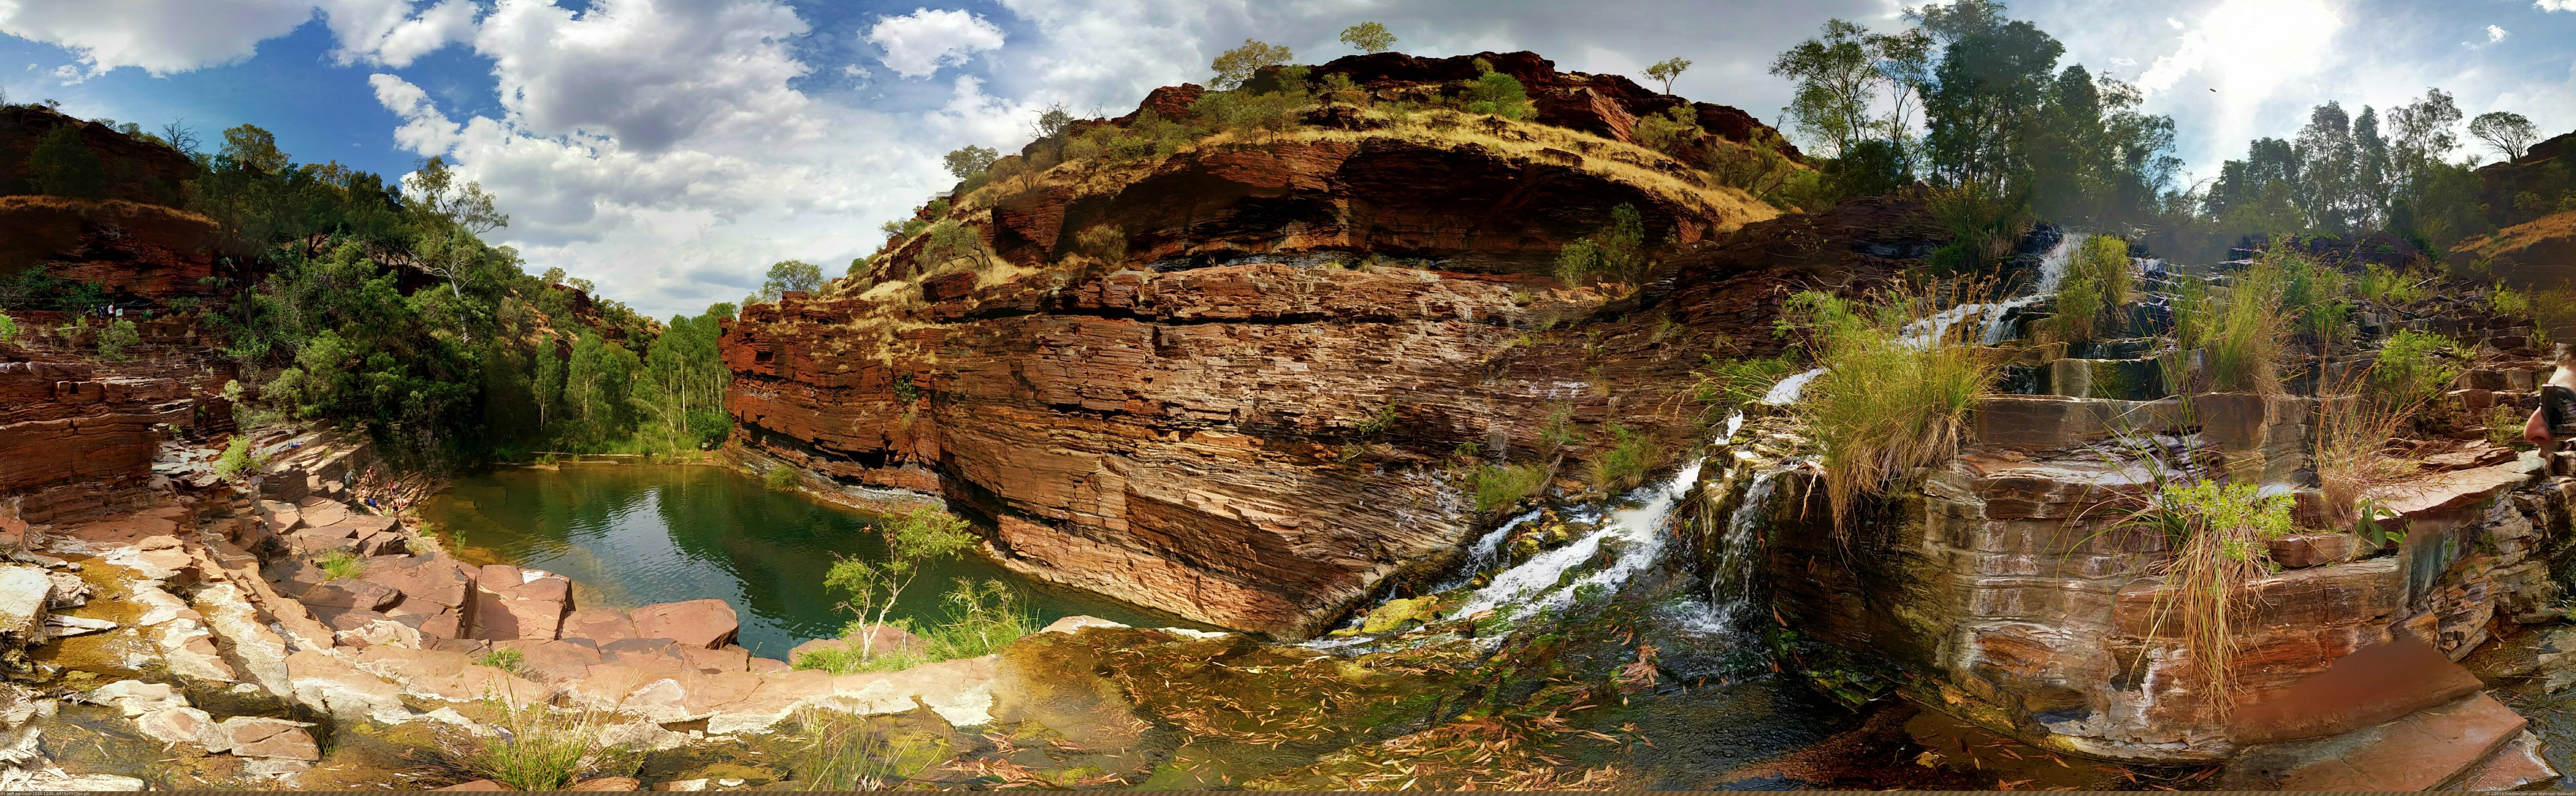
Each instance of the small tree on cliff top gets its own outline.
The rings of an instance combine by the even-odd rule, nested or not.
[[[896,518],[879,528],[887,548],[886,561],[873,562],[858,558],[839,558],[827,572],[823,583],[826,591],[841,590],[850,594],[838,607],[856,617],[844,630],[844,636],[858,636],[856,644],[861,663],[874,656],[873,644],[903,591],[916,579],[925,564],[958,556],[974,545],[977,538],[966,521],[936,507],[924,507]]]
[[[1367,21],[1348,27],[1340,33],[1339,40],[1364,53],[1376,53],[1390,50],[1398,38],[1379,22]]]
[[[1670,94],[1672,83],[1693,64],[1690,60],[1675,57],[1650,65],[1644,72],[1651,79],[1659,81],[1663,84],[1663,93]]]
[[[1247,39],[1242,46],[1224,52],[1212,61],[1211,67],[1216,73],[1211,87],[1220,90],[1228,90],[1240,87],[1254,76],[1260,68],[1286,63],[1293,58],[1290,48]]]

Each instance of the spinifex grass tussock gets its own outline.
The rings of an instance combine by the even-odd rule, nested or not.
[[[902,731],[899,720],[892,717],[868,717],[807,707],[796,715],[795,749],[799,756],[797,778],[805,791],[885,790],[897,787],[950,755],[946,741],[927,733]]]
[[[1861,301],[1808,290],[1790,297],[1781,322],[1825,371],[1806,386],[1791,410],[1818,441],[1835,529],[1843,532],[1861,495],[1879,493],[1890,479],[1910,469],[1950,458],[1965,434],[1967,413],[1992,394],[1998,363],[1986,350],[1969,343],[1979,323],[1964,318],[1937,330],[1931,320],[1942,307],[1922,293],[1897,289]]]
[[[2291,514],[2294,500],[2288,493],[2266,494],[2258,485],[2218,480],[2199,451],[2173,451],[2140,432],[2118,431],[2115,450],[2097,449],[2096,453],[2125,472],[2139,488],[2114,491],[2102,507],[2114,512],[2101,526],[2105,533],[2151,532],[2162,537],[2166,557],[2152,567],[2164,582],[2155,597],[2149,637],[2178,639],[2188,656],[2192,685],[2222,717],[2230,710],[2235,683],[2234,661],[2239,649],[2237,626],[2250,607],[2246,584],[2273,571],[2267,541],[2297,532]],[[2143,658],[2154,646],[2150,645],[2138,652]]]
[[[345,550],[332,550],[315,559],[314,564],[325,573],[326,580],[357,578],[363,574],[365,567],[364,561],[353,552]]]
[[[2279,369],[2296,318],[2284,308],[2284,293],[2289,281],[2278,257],[2264,256],[2236,277],[2235,284],[2216,295],[2191,283],[2177,303],[2176,334],[2179,350],[2201,350],[2206,371],[2206,385],[2193,385],[2217,392],[2246,392],[2274,396],[2282,393]]]
[[[520,790],[561,790],[586,777],[628,775],[641,763],[641,752],[608,741],[607,732],[615,711],[590,708],[565,709],[534,702],[523,703],[507,692],[487,697],[484,702],[497,716],[490,735],[467,732],[453,733],[442,738],[438,753],[449,765],[477,776],[501,782]]]
[[[2362,384],[2377,383],[2376,369],[2360,376],[2355,384],[2335,385],[2318,400],[2317,432],[2312,461],[2318,480],[2329,527],[2349,527],[2358,519],[2357,504],[2367,494],[2399,483],[2416,474],[2420,465],[2410,457],[2390,452],[2389,441],[2400,438],[2425,403],[2422,398],[2392,398],[2388,393],[2362,388]],[[2519,437],[2519,419],[2513,422],[2512,433]]]
[[[1471,476],[1475,503],[1479,513],[1491,513],[1515,506],[1544,489],[1546,474],[1545,469],[1535,464],[1524,463],[1508,465],[1489,464],[1480,466]]]

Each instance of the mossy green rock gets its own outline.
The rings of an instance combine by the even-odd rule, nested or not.
[[[1363,622],[1362,632],[1369,634],[1382,633],[1397,630],[1414,621],[1427,621],[1432,618],[1436,610],[1437,600],[1434,596],[1415,598],[1390,600],[1370,612]]]

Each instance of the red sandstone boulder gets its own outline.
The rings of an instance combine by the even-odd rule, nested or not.
[[[687,646],[709,649],[719,648],[733,641],[739,628],[736,611],[726,601],[718,599],[703,599],[645,606],[630,612],[638,636],[644,638],[666,638]]]
[[[308,589],[300,599],[305,604],[319,608],[355,609],[372,611],[387,607],[403,597],[400,592],[378,583],[353,579],[340,579],[325,582]]]

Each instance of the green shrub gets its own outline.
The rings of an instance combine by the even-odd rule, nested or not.
[[[1590,481],[1594,486],[1609,491],[1621,491],[1639,486],[1660,454],[1652,438],[1634,432],[1617,423],[1611,423],[1609,428],[1616,440],[1615,444],[1590,462]]]
[[[1635,140],[1649,148],[1670,153],[1682,146],[1695,143],[1701,133],[1694,109],[1685,104],[1676,106],[1663,113],[1651,114],[1639,120],[1633,130]]]
[[[1474,62],[1481,75],[1466,85],[1464,110],[1476,114],[1488,114],[1516,120],[1526,119],[1535,115],[1535,109],[1526,92],[1524,84],[1507,74],[1492,70],[1490,63],[1480,58]]]
[[[1642,252],[1645,236],[1641,215],[1633,204],[1623,203],[1612,210],[1610,222],[1590,235],[1568,244],[1560,250],[1554,273],[1567,286],[1579,284],[1584,277],[1598,274],[1620,280],[1632,286],[1641,284],[1648,275],[1651,264]]]
[[[1534,464],[1508,465],[1487,464],[1480,467],[1470,477],[1477,512],[1488,514],[1512,507],[1538,494],[1545,488],[1545,469]]]
[[[1897,291],[1859,302],[1814,290],[1794,294],[1785,305],[1781,323],[1824,370],[1806,386],[1789,411],[1802,420],[1822,449],[1820,456],[1836,533],[1846,530],[1858,500],[1864,494],[1880,494],[1888,481],[1907,470],[1951,458],[1963,436],[1968,413],[1992,393],[1998,363],[1967,338],[1977,324],[1953,323],[1938,340],[1904,340],[1904,326],[1939,310],[1937,304],[1919,293]]]
[[[20,329],[14,319],[4,313],[0,313],[0,343],[10,343],[20,334]]]
[[[2006,193],[1974,183],[1961,187],[1934,191],[1927,206],[1937,222],[1950,235],[1950,240],[1930,255],[1928,264],[1940,273],[1966,273],[1984,270],[1994,265],[2011,252],[2031,220],[2025,195],[2017,193]]]
[[[496,649],[476,658],[475,664],[500,669],[514,674],[519,673],[524,665],[524,655],[519,649]]]
[[[2437,334],[2409,329],[2401,331],[2387,340],[2380,351],[2371,370],[2370,383],[2380,398],[2393,406],[2420,408],[2432,404],[2464,370],[2448,361],[2455,342]]]
[[[1704,355],[1707,369],[1701,372],[1694,386],[1694,397],[1702,403],[1714,407],[1732,408],[1759,401],[1781,380],[1805,369],[1786,354],[1776,357],[1720,360]]]
[[[2493,291],[2488,300],[2489,307],[2493,314],[2514,317],[2530,317],[2532,304],[2529,295],[2509,287],[2500,282],[2495,284]]]
[[[122,362],[127,360],[126,349],[140,342],[139,327],[131,320],[119,318],[104,326],[99,332],[96,343],[98,354],[102,360],[110,362]]]
[[[2221,392],[2248,392],[2275,396],[2281,392],[2278,367],[2290,336],[2293,319],[2284,309],[2283,294],[2288,281],[2278,262],[2262,258],[2239,276],[2222,300],[2188,281],[2182,299],[2176,302],[2176,336],[2180,350],[2201,350],[2207,377],[2206,385],[2183,385]]]
[[[2239,590],[2244,583],[2271,571],[2266,541],[2296,532],[2291,515],[2294,500],[2289,494],[2263,495],[2258,485],[2201,481],[2162,484],[2143,507],[2123,518],[2118,524],[2162,533],[2173,556],[2161,566],[2165,587],[2158,590],[2153,619],[2162,635],[2180,636],[2195,661],[2212,662],[2196,666],[2196,679],[2206,692],[2224,696],[2235,687],[2233,668],[2239,641],[2234,623],[2241,609]]]
[[[31,186],[37,193],[83,199],[106,199],[105,173],[101,160],[87,147],[80,134],[82,124],[75,123],[56,127],[43,136],[29,153],[27,161]]]
[[[799,482],[799,475],[795,467],[784,465],[774,467],[763,474],[762,480],[769,489],[783,491],[793,490]]]
[[[364,561],[351,551],[345,550],[332,550],[315,559],[315,565],[325,573],[326,580],[349,579],[360,577],[365,571]]]
[[[826,572],[822,586],[826,593],[837,591],[849,595],[837,606],[855,618],[845,629],[844,638],[856,637],[853,645],[860,665],[874,664],[878,651],[872,648],[879,628],[898,625],[889,616],[902,595],[927,563],[955,557],[974,547],[979,538],[967,522],[933,505],[890,518],[878,528],[888,556],[883,562],[848,557],[838,558]]]
[[[2127,243],[2117,237],[2102,235],[2079,241],[2071,256],[2057,296],[2055,322],[2061,340],[2076,342],[2091,340],[2098,334],[2118,334],[2126,328],[2121,309],[2133,292],[2134,276],[2129,266]]]
[[[2429,296],[2429,289],[2425,283],[2409,274],[2397,272],[2383,265],[2374,263],[2366,266],[2363,275],[2356,280],[2355,290],[2361,296],[2383,305],[2402,305],[2422,300]]]
[[[955,587],[943,597],[953,610],[950,621],[931,628],[923,637],[932,660],[949,660],[984,656],[1015,640],[1037,632],[1039,625],[1022,595],[998,580],[985,580],[979,583],[968,578],[954,578]]]
[[[1265,136],[1295,129],[1303,109],[1311,103],[1305,95],[1274,92],[1256,94],[1247,90],[1209,92],[1193,103],[1192,112],[1214,132],[1229,132],[1245,136],[1258,133]]]
[[[235,434],[228,443],[226,448],[213,464],[213,471],[219,478],[234,479],[256,472],[265,467],[265,457],[257,454],[250,436],[246,434]]]
[[[1107,224],[1096,224],[1082,230],[1075,237],[1076,251],[1114,265],[1123,263],[1126,258],[1126,235],[1120,227]]]

